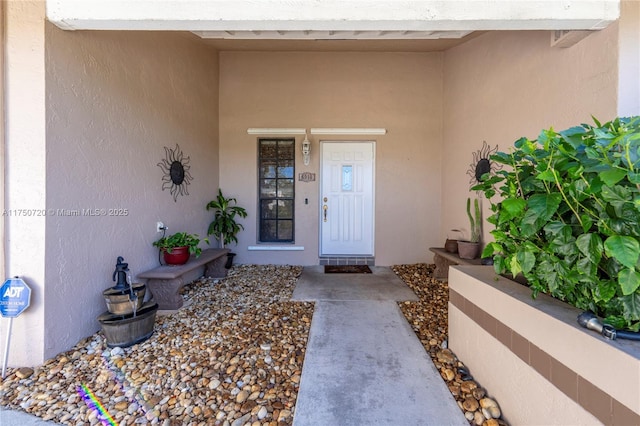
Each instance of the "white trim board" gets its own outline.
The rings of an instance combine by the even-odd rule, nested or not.
[[[310,133],[313,135],[385,135],[387,132],[386,128],[311,128]]]
[[[248,251],[304,251],[304,246],[288,246],[282,245],[284,246],[276,245],[278,246],[267,245],[263,246],[259,245],[257,246],[248,246]]]
[[[246,133],[253,135],[302,135],[306,134],[306,128],[248,128]]]

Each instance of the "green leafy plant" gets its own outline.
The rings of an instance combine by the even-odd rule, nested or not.
[[[199,247],[200,237],[196,234],[188,234],[185,232],[180,232],[171,235],[163,237],[154,242],[153,241],[153,246],[157,247],[171,253],[173,248],[180,247],[189,247],[189,253],[199,256],[203,250]],[[208,238],[203,240],[208,243]]]
[[[488,244],[482,253],[483,257],[493,256],[496,273],[522,274],[527,280],[535,296],[542,291],[581,309],[593,311],[611,325],[636,331],[640,328],[640,117],[619,118],[603,124],[595,120],[595,125],[583,125],[558,132],[551,129],[542,131],[537,140],[519,139],[510,153],[498,152],[490,160],[509,166],[492,176],[485,175],[482,182],[472,189],[483,191],[489,200],[496,194],[502,199],[491,203],[492,214],[487,220],[497,228],[491,232],[495,241]]]
[[[474,210],[475,218],[472,214],[471,209],[471,199],[467,197],[467,203],[466,205],[467,213],[470,223],[470,237],[469,241],[473,243],[479,243],[482,231],[481,224],[481,213],[478,198],[474,199]]]
[[[214,235],[221,243],[222,248],[233,242],[237,243],[237,233],[244,229],[243,225],[235,221],[236,216],[244,218],[248,215],[245,209],[236,205],[238,201],[234,198],[227,198],[223,196],[221,189],[219,189],[216,199],[209,202],[206,206],[206,210],[215,210],[214,219],[210,224],[208,228],[208,235]]]

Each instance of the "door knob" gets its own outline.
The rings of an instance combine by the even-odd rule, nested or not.
[[[325,203],[322,208],[323,208],[323,214],[324,222],[327,222],[327,213],[328,207]],[[325,200],[326,202],[326,197]]]

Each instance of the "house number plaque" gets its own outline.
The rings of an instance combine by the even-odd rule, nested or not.
[[[315,173],[307,172],[302,172],[304,173],[299,173],[299,177],[298,180],[302,182],[312,182],[316,180],[316,175]]]

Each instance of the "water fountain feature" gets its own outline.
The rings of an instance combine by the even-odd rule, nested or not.
[[[124,257],[118,257],[115,270],[113,274],[113,280],[117,283],[103,292],[108,311],[103,313],[97,318],[101,325],[109,347],[126,347],[143,341],[152,336],[158,305],[152,298],[145,302],[146,284],[132,283],[127,263],[123,263]]]

